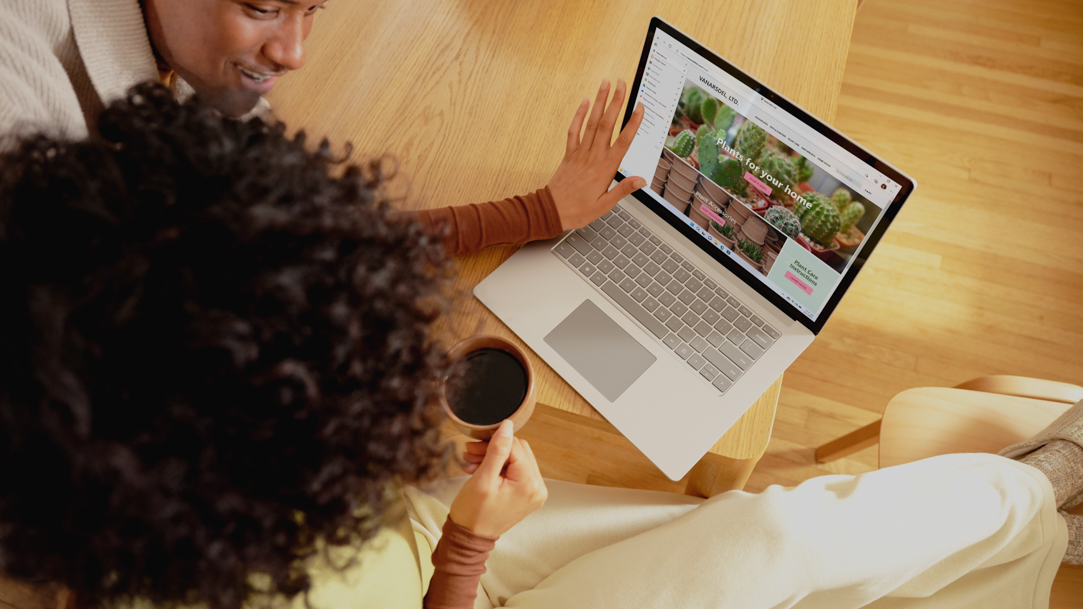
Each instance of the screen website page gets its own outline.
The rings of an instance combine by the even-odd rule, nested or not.
[[[650,196],[700,235],[700,245],[719,249],[814,322],[846,271],[899,189],[899,185],[700,56],[661,30],[657,29],[635,101],[645,104],[644,120],[619,170],[625,175],[639,175],[650,181]]]

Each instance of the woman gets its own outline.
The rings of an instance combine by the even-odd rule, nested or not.
[[[861,476],[831,476],[755,495],[733,491],[705,501],[674,495],[543,482],[528,444],[512,436],[506,423],[490,443],[469,445],[465,469],[474,475],[421,490],[399,487],[400,481],[423,481],[440,467],[435,391],[446,362],[426,334],[440,307],[439,280],[448,268],[446,254],[419,225],[393,216],[379,199],[378,175],[355,167],[332,179],[328,161],[283,136],[284,128],[225,120],[202,104],[178,105],[163,87],[143,87],[102,115],[100,139],[75,142],[33,137],[0,159],[0,545],[0,571],[21,582],[59,586],[65,606],[202,604],[217,609],[236,609],[244,603],[330,607],[419,605],[424,584],[427,607],[511,605],[516,607],[799,606],[858,607],[881,601],[894,607],[1040,606],[1062,555],[1080,557],[1079,537],[1068,538],[1056,509],[1083,496],[1083,403],[1069,411],[1057,432],[1021,463],[992,455],[952,455]],[[400,523],[404,505],[414,533],[365,546],[384,525]],[[419,546],[404,564],[389,556],[412,540]],[[398,583],[403,596],[372,600]]]

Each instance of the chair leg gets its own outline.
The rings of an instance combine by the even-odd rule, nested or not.
[[[815,461],[821,463],[827,462],[838,459],[878,443],[882,421],[878,420],[857,430],[818,447],[815,452]]]

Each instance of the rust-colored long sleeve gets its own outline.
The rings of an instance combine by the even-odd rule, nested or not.
[[[433,554],[432,559],[435,572],[431,579],[424,601],[424,609],[469,609],[473,607],[480,577],[486,571],[485,564],[490,551],[494,548],[497,538],[477,534],[453,522],[449,516],[442,529],[443,533]]]
[[[551,238],[561,234],[561,223],[551,192],[547,186],[530,194],[487,203],[453,206],[416,212],[410,215],[418,222],[436,234],[444,236],[444,244],[449,254],[458,255],[473,253],[492,245],[505,244],[522,244],[531,241]]]

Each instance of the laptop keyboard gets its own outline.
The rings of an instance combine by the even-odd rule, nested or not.
[[[588,226],[569,233],[552,251],[646,328],[678,357],[723,394],[780,336],[778,332],[625,211],[616,207]]]

